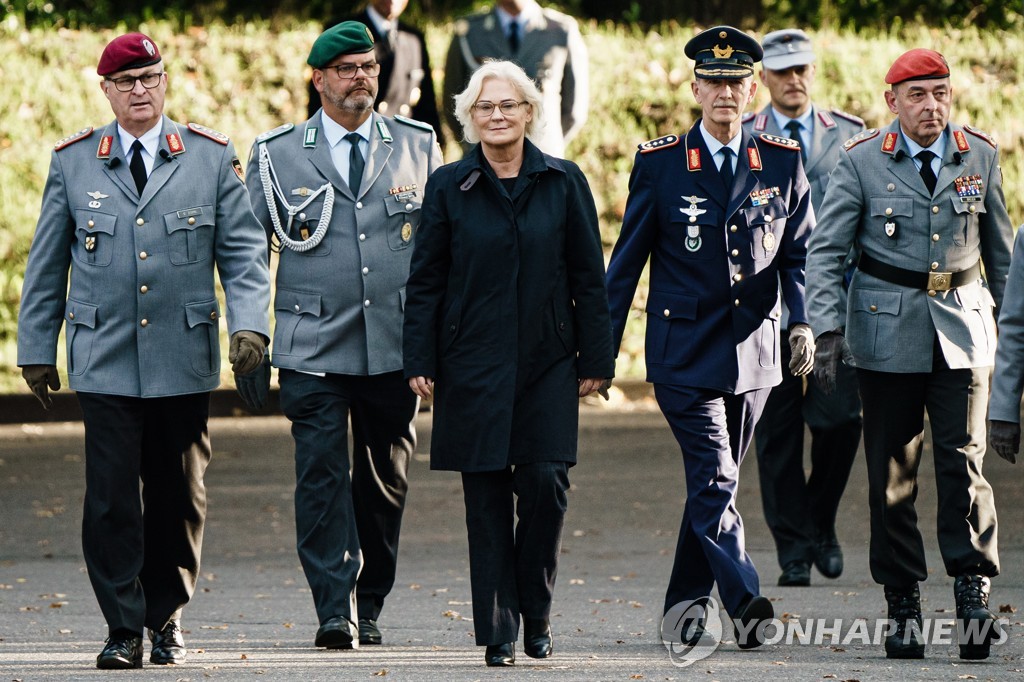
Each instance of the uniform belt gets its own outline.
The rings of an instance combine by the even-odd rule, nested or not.
[[[980,278],[981,274],[980,260],[976,262],[967,269],[957,272],[918,272],[897,267],[875,259],[866,254],[861,253],[858,263],[858,269],[879,279],[898,285],[919,289],[937,291],[944,291],[958,287]]]

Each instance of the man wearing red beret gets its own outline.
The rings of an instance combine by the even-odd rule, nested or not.
[[[937,535],[946,573],[953,578],[961,659],[988,658],[991,643],[1000,638],[996,618],[988,608],[989,579],[998,574],[996,515],[991,487],[981,472],[986,446],[985,420],[996,340],[994,309],[1002,301],[1009,267],[1012,230],[1004,200],[996,144],[981,131],[948,122],[952,93],[949,67],[942,55],[931,50],[914,48],[897,59],[886,76],[885,102],[897,118],[884,130],[870,129],[848,141],[833,173],[816,228],[809,241],[807,264],[808,313],[817,338],[814,377],[833,390],[839,360],[856,365],[862,401],[871,517],[870,567],[874,580],[883,586],[891,620],[897,625],[884,643],[888,658],[923,658],[924,652],[919,583],[928,577],[924,549],[914,506],[927,410],[931,426],[938,501]],[[848,307],[840,305],[845,258],[855,244],[861,252],[850,286]]]
[[[209,392],[219,384],[219,306],[213,277],[216,266],[225,292],[233,371],[245,375],[261,365],[267,338],[270,283],[264,234],[249,205],[237,157],[228,137],[196,124],[182,125],[162,115],[168,81],[157,45],[142,33],[127,33],[108,43],[96,69],[116,120],[97,132],[89,127],[57,143],[53,153],[41,211],[26,270],[19,314],[18,363],[28,384],[46,409],[50,403],[49,391],[61,388],[56,366],[57,333],[66,325],[68,378],[81,406],[85,425],[86,483],[83,522],[83,551],[88,574],[110,634],[96,662],[99,669],[142,667],[142,630],[148,628],[153,664],[181,663],[187,657],[180,625],[181,610],[195,592],[207,504],[203,476],[212,454],[208,434]]]

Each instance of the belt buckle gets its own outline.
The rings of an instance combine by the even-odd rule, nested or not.
[[[930,272],[928,275],[928,280],[927,287],[929,290],[940,291],[947,291],[951,289],[952,273],[950,272]]]

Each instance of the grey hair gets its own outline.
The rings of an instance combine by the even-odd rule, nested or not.
[[[465,141],[471,144],[478,142],[479,138],[473,120],[473,106],[479,97],[486,79],[498,79],[509,83],[532,108],[532,120],[526,124],[525,135],[532,140],[544,128],[543,109],[541,93],[532,79],[516,63],[506,60],[487,60],[472,76],[464,91],[454,96],[455,115],[462,127]]]

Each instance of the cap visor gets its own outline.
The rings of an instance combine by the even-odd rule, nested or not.
[[[795,66],[805,65],[813,63],[815,59],[813,53],[803,52],[787,54],[772,57],[766,56],[762,62],[764,68],[774,71],[779,71],[788,69]]]

